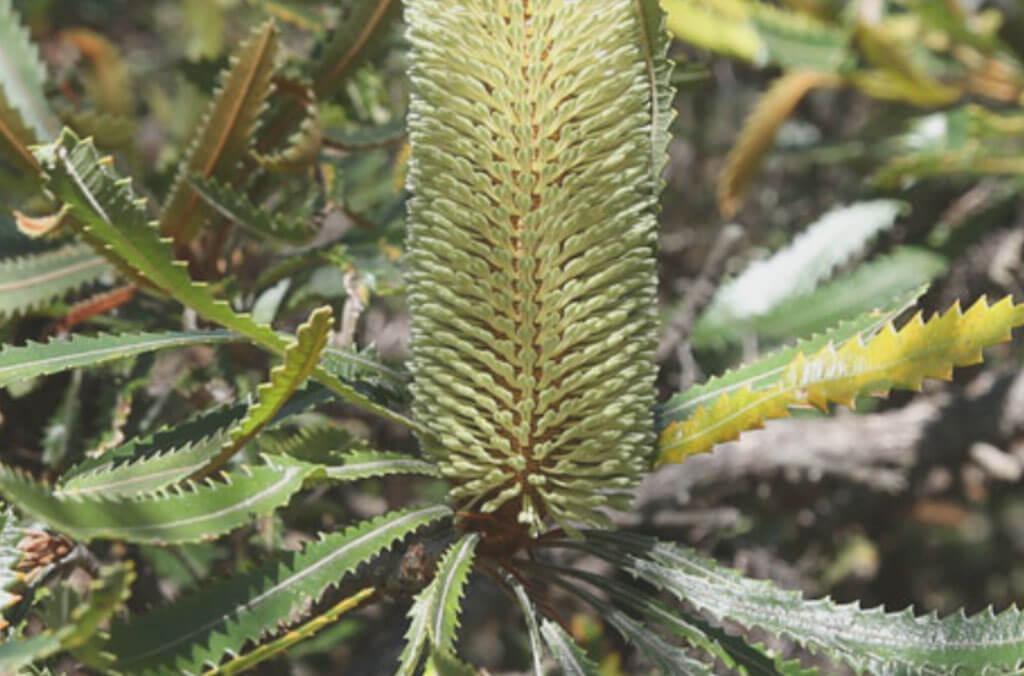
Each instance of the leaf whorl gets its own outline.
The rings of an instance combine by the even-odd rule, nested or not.
[[[536,534],[549,517],[562,524],[606,522],[597,509],[624,504],[640,475],[650,466],[654,396],[656,191],[650,177],[662,169],[651,127],[663,125],[663,45],[645,38],[645,16],[657,5],[629,0],[527,1],[472,0],[455,5],[437,0],[416,0],[407,4],[412,70],[409,261],[415,413],[429,432],[422,440],[454,485],[451,496],[462,510],[510,513]],[[652,88],[652,59],[657,80]]]

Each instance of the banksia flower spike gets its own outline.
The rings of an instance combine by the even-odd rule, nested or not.
[[[645,0],[412,0],[407,3],[413,89],[409,119],[410,141],[409,271],[415,414],[429,432],[421,440],[453,485],[452,497],[459,510],[536,535],[552,521],[564,526],[607,523],[602,507],[626,507],[633,487],[652,464],[656,329],[656,208],[669,114],[667,48],[657,2]]]

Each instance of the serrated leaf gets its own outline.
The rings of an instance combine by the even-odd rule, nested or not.
[[[841,81],[832,74],[804,70],[797,70],[786,73],[774,81],[770,87],[758,100],[745,122],[737,140],[729,152],[718,180],[718,199],[719,209],[725,218],[732,218],[740,208],[744,196],[764,157],[772,146],[778,130],[803,98],[814,89],[836,87]]]
[[[141,203],[135,196],[129,182],[117,177],[89,140],[81,141],[69,130],[65,130],[55,143],[37,150],[38,155],[50,172],[50,189],[66,203],[76,218],[71,219],[86,240],[125,271],[147,284],[152,285],[204,317],[244,336],[265,349],[282,355],[289,343],[269,327],[255,322],[247,315],[237,313],[225,302],[214,297],[207,285],[192,282],[183,262],[175,260],[166,242],[158,236]],[[319,366],[313,376],[346,400],[395,422],[417,429],[416,423],[376,403]]]
[[[600,672],[598,667],[576,643],[570,635],[558,624],[548,619],[544,619],[541,626],[541,633],[550,651],[553,655],[561,668],[565,676],[599,676]]]
[[[737,277],[722,285],[695,326],[693,338],[695,345],[713,344],[717,332],[733,325],[767,313],[786,300],[810,292],[837,267],[848,261],[866,247],[874,237],[894,224],[902,209],[901,203],[893,200],[873,200],[832,209],[808,227],[788,245],[765,260],[752,263]]]
[[[439,562],[436,571],[437,584],[433,588],[427,612],[427,628],[433,647],[438,650],[449,653],[454,650],[460,622],[462,599],[473,565],[476,547],[480,539],[479,534],[474,533],[465,535],[450,546]]]
[[[127,496],[153,492],[189,477],[204,467],[222,448],[229,431],[245,416],[247,405],[216,409],[142,439],[133,439],[97,457],[88,458],[66,472],[55,492],[63,497],[102,496]],[[329,392],[320,387],[305,390],[292,398],[277,414],[271,422],[271,427],[315,405],[329,400]]]
[[[123,562],[101,569],[99,577],[90,584],[90,593],[85,603],[76,607],[72,612],[69,624],[56,630],[47,630],[30,638],[11,639],[0,643],[0,673],[7,674],[22,673],[21,668],[65,650],[70,650],[85,663],[93,667],[108,664],[107,655],[102,652],[105,636],[99,629],[127,600],[131,585],[135,578],[134,565],[130,562]]]
[[[21,575],[14,570],[22,558],[23,552],[17,547],[24,534],[13,511],[6,507],[0,514],[0,631],[5,628],[6,623],[3,619],[3,611],[20,600],[20,595],[11,593],[21,582]]]
[[[644,54],[651,93],[651,159],[652,189],[656,195],[661,191],[661,175],[668,159],[667,150],[671,140],[670,126],[675,116],[673,105],[675,90],[671,83],[674,62],[666,58],[670,41],[666,25],[666,14],[657,0],[636,0],[635,6],[640,18],[639,25],[641,50]]]
[[[355,451],[341,455],[337,464],[323,465],[323,473],[327,478],[337,481],[350,481],[401,474],[413,474],[438,477],[440,473],[436,465],[430,462],[399,453],[370,451]]]
[[[477,676],[478,671],[473,667],[456,656],[453,652],[442,650],[432,645],[425,668],[424,676]]]
[[[429,619],[432,600],[437,593],[436,589],[439,583],[437,576],[417,594],[407,614],[410,619],[410,624],[404,635],[404,645],[399,657],[399,664],[394,676],[415,676],[425,649],[430,643]]]
[[[277,54],[277,32],[272,22],[267,22],[256,30],[238,49],[232,58],[230,67],[222,73],[219,87],[207,112],[194,135],[174,185],[161,213],[159,224],[160,233],[173,238],[179,246],[191,240],[200,229],[208,213],[207,208],[186,180],[192,176],[229,178],[237,174],[237,164],[244,158],[257,127],[258,120],[272,89],[271,79],[274,73]]]
[[[340,87],[348,73],[359,64],[367,46],[387,25],[389,18],[393,17],[400,3],[395,0],[359,0],[345,3],[344,11],[337,25],[318,51],[312,75],[313,87],[317,97],[322,100],[328,100]]]
[[[150,674],[164,672],[195,673],[205,664],[214,664],[226,653],[239,651],[249,641],[258,640],[282,622],[290,621],[308,605],[319,599],[326,589],[342,581],[360,566],[419,528],[452,514],[446,506],[431,506],[390,514],[353,526],[343,532],[327,535],[300,551],[283,554],[255,569],[206,586],[202,590],[169,606],[116,624],[112,629],[111,650],[120,657],[116,668],[134,674]]]
[[[684,420],[698,408],[709,404],[720,396],[743,389],[762,390],[776,385],[782,377],[791,361],[800,353],[814,353],[829,344],[840,344],[856,336],[870,337],[887,323],[894,320],[915,302],[926,291],[923,285],[891,300],[882,308],[870,311],[847,321],[841,322],[829,331],[797,341],[795,345],[767,354],[751,363],[729,371],[720,376],[714,376],[704,383],[696,385],[673,397],[663,404],[659,412],[659,428],[663,428],[674,422]]]
[[[71,614],[71,625],[60,631],[62,648],[71,651],[79,661],[93,668],[108,667],[112,658],[105,650],[106,641],[109,637],[102,625],[121,609],[131,594],[131,587],[136,578],[134,564],[131,560],[101,569],[98,578],[91,583],[88,603],[75,607]]]
[[[533,676],[544,676],[543,662],[544,648],[534,606],[525,589],[521,583],[510,576],[505,580],[513,589],[521,610],[527,627],[531,654],[531,664]]]
[[[914,247],[899,247],[890,254],[861,265],[851,273],[828,282],[810,293],[784,301],[769,312],[752,320],[748,328],[759,337],[770,340],[781,340],[822,331],[847,317],[857,316],[872,309],[880,298],[902,297],[926,285],[946,270],[948,264],[945,258],[925,249]]]
[[[68,126],[75,130],[82,137],[94,137],[98,146],[109,148],[121,148],[129,145],[133,142],[137,129],[135,120],[131,117],[92,110],[69,110],[62,113],[62,117]]]
[[[972,673],[1018,669],[1024,661],[1024,613],[1012,607],[996,616],[990,609],[971,617],[960,614],[941,619],[934,615],[915,617],[910,609],[888,615],[881,607],[865,610],[855,604],[839,605],[828,599],[805,600],[800,592],[779,589],[770,582],[750,579],[690,550],[660,542],[644,553],[633,557],[629,570],[636,576],[715,616],[719,621],[737,622],[749,628],[758,627],[775,634],[788,636],[800,644],[839,659],[856,670],[876,674],[917,673],[947,673],[959,669]]]
[[[47,102],[44,94],[47,77],[45,66],[41,62],[37,48],[32,43],[28,32],[21,23],[20,18],[14,9],[12,0],[0,0],[0,85],[9,104],[19,112],[21,119],[31,127],[37,141],[44,142],[56,136],[60,127]]]
[[[106,260],[94,252],[89,246],[81,244],[69,244],[56,250],[27,256],[0,260],[0,317],[11,316],[32,310],[54,301],[95,281],[111,270]]]
[[[317,161],[323,138],[319,114],[314,95],[310,92],[310,101],[304,105],[304,116],[297,130],[285,141],[283,149],[266,153],[254,152],[255,158],[265,170],[280,172],[295,172],[304,170]]]
[[[254,517],[267,514],[284,504],[301,488],[309,470],[296,466],[285,468],[262,466],[238,471],[226,476],[224,481],[189,485],[176,491],[146,495],[131,499],[122,498],[64,497],[8,467],[0,465],[0,492],[10,503],[44,522],[49,526],[78,540],[117,539],[142,543],[178,543],[210,539],[251,522]]]
[[[239,656],[220,666],[204,672],[204,676],[226,676],[241,673],[267,660],[284,653],[295,645],[313,636],[336,621],[343,615],[360,605],[375,593],[375,588],[366,588],[342,600],[323,613],[289,631],[279,638],[260,646],[249,652]]]
[[[204,201],[221,215],[256,235],[267,237],[285,242],[296,243],[308,240],[312,234],[306,224],[300,221],[287,221],[276,215],[270,210],[253,204],[247,195],[213,179],[204,179],[193,176],[190,180],[192,186]]]
[[[15,382],[75,368],[94,366],[158,350],[237,341],[240,337],[225,331],[194,331],[90,336],[74,335],[68,340],[52,340],[47,343],[30,343],[20,347],[5,346],[0,352],[0,388]]]
[[[34,131],[28,127],[17,109],[10,104],[4,91],[0,86],[0,158],[6,159],[14,164],[17,170],[32,174],[39,173],[39,164],[28,147],[38,142]]]
[[[925,324],[919,312],[898,331],[889,322],[875,335],[864,340],[856,336],[839,345],[828,344],[813,354],[797,353],[774,386],[758,390],[747,387],[722,395],[697,409],[684,420],[670,423],[661,433],[659,463],[680,462],[690,455],[708,450],[716,444],[737,438],[741,432],[762,426],[765,420],[787,416],[790,406],[812,406],[823,409],[831,402],[853,407],[856,397],[864,395],[885,396],[892,388],[919,389],[923,378],[950,379],[953,368],[981,362],[983,348],[1011,339],[1011,329],[1024,324],[1024,305],[1015,305],[1008,296],[991,307],[983,296],[965,313],[957,303],[943,315],[935,315]]]
[[[333,312],[330,306],[324,306],[312,312],[306,322],[298,328],[295,340],[285,351],[282,363],[271,370],[269,381],[260,385],[256,393],[256,399],[250,406],[245,416],[230,430],[228,439],[219,452],[202,471],[204,475],[217,470],[270,423],[291,396],[306,382],[318,365],[321,353],[327,344],[333,324]]]

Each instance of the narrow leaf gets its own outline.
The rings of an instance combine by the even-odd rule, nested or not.
[[[174,259],[165,240],[160,239],[128,182],[117,177],[89,140],[82,141],[66,129],[54,144],[37,150],[38,155],[51,173],[50,187],[59,198],[65,201],[76,218],[72,219],[86,240],[119,266],[144,282],[152,285],[204,317],[242,335],[269,351],[282,355],[289,343],[269,327],[255,322],[247,315],[236,313],[226,302],[216,299],[205,284],[195,283],[189,277],[184,263]],[[313,376],[346,400],[395,422],[416,428],[417,424],[377,403],[319,366]]]
[[[393,14],[399,3],[395,0],[360,0],[345,3],[345,12],[319,52],[317,61],[313,69],[313,83],[316,96],[322,100],[328,100],[340,87],[346,75],[359,63],[366,47],[387,25],[387,21]]]
[[[561,668],[565,676],[597,676],[600,672],[598,667],[575,642],[569,634],[558,624],[548,619],[544,619],[541,626],[541,632],[548,647]]]
[[[228,676],[246,671],[261,663],[284,653],[297,644],[312,637],[325,628],[334,623],[342,616],[360,605],[375,593],[374,588],[366,588],[353,595],[345,598],[326,611],[298,627],[290,630],[279,638],[235,658],[221,666],[204,672],[204,676]]]
[[[853,407],[856,397],[864,395],[884,396],[892,388],[919,389],[924,378],[951,379],[953,367],[981,363],[983,348],[1011,339],[1011,329],[1024,324],[1024,305],[1014,305],[1009,296],[990,306],[983,296],[965,313],[957,303],[944,314],[932,317],[926,324],[918,313],[898,331],[888,323],[876,335],[865,340],[855,337],[838,346],[829,343],[814,354],[797,353],[774,386],[760,390],[742,389],[721,396],[696,410],[684,421],[670,423],[660,436],[661,454],[658,463],[679,462],[690,455],[708,450],[718,443],[735,439],[743,431],[762,426],[767,419],[787,416],[790,406],[813,406],[823,409],[833,402]]]
[[[28,32],[22,24],[13,6],[12,0],[0,0],[0,85],[7,101],[20,115],[21,119],[31,127],[38,141],[48,141],[57,135],[60,126],[45,99],[46,70],[39,57],[38,49],[32,43]]]
[[[534,606],[522,584],[510,577],[507,580],[514,591],[524,617],[527,627],[531,653],[531,663],[533,676],[544,676],[543,662],[544,650]]]
[[[856,336],[867,338],[873,335],[886,324],[894,320],[918,300],[926,288],[922,286],[895,298],[881,308],[870,311],[838,324],[831,330],[797,341],[795,345],[769,353],[751,363],[711,378],[703,384],[694,386],[675,396],[663,404],[659,417],[659,429],[687,418],[699,407],[707,405],[722,395],[742,389],[760,390],[772,387],[779,382],[791,361],[800,353],[808,354],[816,352],[829,344],[840,344]]]
[[[416,530],[451,514],[447,507],[432,506],[401,512],[396,512],[356,525],[307,545],[302,551],[283,554],[253,570],[205,586],[202,590],[171,605],[115,624],[112,630],[111,651],[119,656],[118,669],[135,674],[196,672],[203,664],[216,664],[225,653],[240,651],[248,641],[257,641],[280,623],[289,621],[320,597],[326,589],[341,582],[361,564],[373,558]]]
[[[47,343],[31,343],[17,347],[5,346],[0,352],[0,388],[19,381],[81,367],[89,367],[158,350],[237,341],[239,337],[225,331],[195,331],[89,336],[74,335],[68,340],[53,340]]]
[[[221,215],[256,235],[290,243],[298,243],[308,240],[312,233],[304,223],[285,221],[270,210],[254,204],[247,195],[213,178],[207,179],[193,176],[190,180],[192,186],[204,201]]]
[[[0,159],[5,159],[11,162],[17,170],[32,174],[39,173],[39,163],[28,148],[38,142],[34,131],[27,126],[18,110],[10,104],[2,87],[0,87]]]
[[[285,351],[282,363],[271,370],[269,381],[259,386],[254,401],[243,419],[234,426],[221,450],[199,474],[207,475],[217,470],[271,422],[285,403],[306,381],[316,368],[322,352],[328,341],[333,322],[333,312],[329,305],[314,311],[305,323],[298,328],[295,340]]]
[[[267,514],[284,504],[301,488],[307,472],[301,467],[278,468],[263,466],[233,473],[223,482],[191,485],[179,491],[147,495],[135,499],[67,498],[7,467],[0,465],[0,493],[15,506],[44,522],[49,526],[78,540],[117,539],[143,543],[177,543],[210,539],[251,522],[254,517]]]
[[[480,538],[478,534],[474,533],[464,536],[450,546],[438,564],[436,573],[437,583],[433,589],[428,614],[428,630],[433,646],[443,652],[450,652],[454,650],[459,627],[462,599],[472,568],[475,555],[475,550]]]
[[[812,292],[820,282],[830,277],[835,269],[850,260],[865,248],[877,235],[893,226],[902,209],[901,203],[893,200],[874,200],[832,209],[808,227],[787,246],[766,259],[752,263],[737,277],[722,285],[695,327],[693,339],[697,345],[713,344],[719,332],[729,330],[733,326],[768,313],[785,301]]]
[[[1024,614],[1013,607],[997,615],[990,609],[971,617],[960,614],[941,619],[934,615],[915,617],[910,609],[890,614],[879,608],[864,610],[855,604],[839,605],[828,599],[806,600],[801,593],[777,588],[771,582],[746,578],[738,573],[690,550],[659,542],[643,556],[634,557],[630,569],[634,575],[691,603],[722,621],[737,622],[749,628],[758,627],[775,634],[787,636],[804,646],[822,651],[845,662],[860,673],[948,673],[959,669],[971,673],[1019,668],[1024,662]]]
[[[186,180],[195,174],[207,179],[215,175],[224,178],[237,174],[237,165],[244,157],[256,129],[257,122],[272,88],[271,83],[277,55],[277,33],[272,22],[267,22],[239,47],[232,59],[230,68],[223,73],[211,106],[194,136],[160,217],[160,231],[180,245],[191,240],[199,230],[208,214],[207,208]]]
[[[837,86],[840,81],[831,74],[798,70],[787,73],[776,80],[765,94],[761,96],[745,123],[737,141],[728,154],[719,178],[718,189],[719,208],[725,218],[732,218],[740,208],[744,196],[763,158],[771,147],[778,130],[803,98],[813,89]]]
[[[70,244],[56,250],[17,258],[0,260],[0,318],[26,312],[60,299],[90,283],[94,282],[111,270],[106,260],[94,252],[88,245]]]

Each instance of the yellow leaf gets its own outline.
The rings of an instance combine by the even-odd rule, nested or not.
[[[788,408],[796,406],[812,406],[824,410],[831,404],[841,404],[852,407],[857,397],[866,395],[885,396],[893,388],[917,390],[925,378],[950,380],[953,368],[982,362],[984,348],[1010,339],[1012,328],[1024,325],[1024,304],[1014,304],[1009,296],[991,306],[983,296],[965,313],[957,302],[947,311],[925,322],[919,312],[897,331],[890,322],[866,341],[860,334],[837,346],[829,344],[814,354],[797,353],[787,367],[784,376],[769,387],[728,392],[695,410],[686,418],[668,425],[660,436],[659,464],[682,462],[688,456],[709,450],[716,444],[735,439],[744,431],[762,427],[766,420],[788,416]]]

